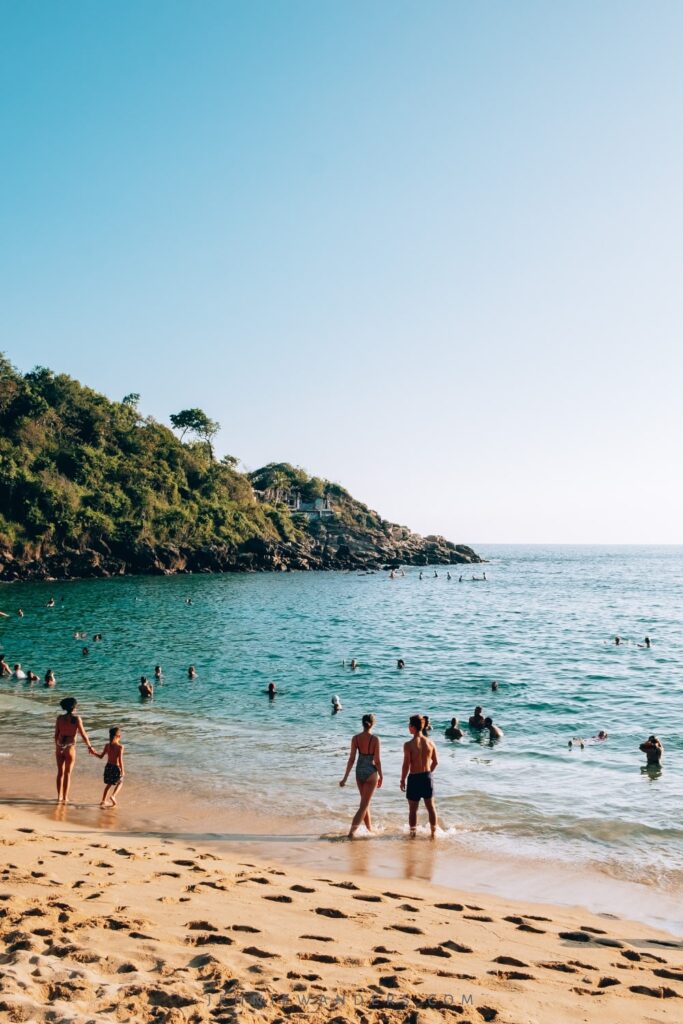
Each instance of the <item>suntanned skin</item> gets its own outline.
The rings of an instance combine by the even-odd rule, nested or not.
[[[372,825],[370,811],[370,803],[376,789],[382,788],[383,777],[380,754],[381,746],[379,737],[372,735],[372,726],[364,728],[363,732],[352,736],[350,752],[344,776],[340,783],[340,787],[344,787],[356,759],[358,753],[372,753],[375,766],[378,770],[365,781],[356,780],[361,799],[359,807],[352,821],[349,832],[349,838],[353,838],[362,821],[368,830],[372,832]]]
[[[76,736],[80,735],[90,752],[93,749],[83,726],[80,716],[66,713],[59,716],[56,721],[54,737],[57,767],[57,803],[67,803],[69,794],[72,773],[76,758]]]
[[[409,730],[414,738],[404,744],[404,754],[400,785],[401,792],[406,790],[406,780],[409,774],[416,774],[433,771],[438,766],[438,758],[435,744],[413,726],[409,724]],[[419,801],[409,800],[409,825],[411,837],[415,838]],[[437,824],[436,810],[433,799],[424,799],[425,805],[428,813],[432,837],[434,837]]]
[[[116,806],[117,802],[115,797],[122,787],[125,774],[123,762],[123,753],[125,748],[120,742],[120,733],[117,733],[115,739],[107,743],[100,754],[91,749],[91,753],[95,756],[101,759],[106,756],[109,764],[113,764],[120,768],[121,772],[121,777],[119,782],[112,787],[109,783],[105,786],[100,806],[104,808],[107,806],[106,800],[110,789],[112,790],[110,798],[110,806]]]

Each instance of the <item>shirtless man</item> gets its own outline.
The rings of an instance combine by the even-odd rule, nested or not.
[[[663,753],[663,747],[660,740],[654,735],[651,735],[646,742],[640,745],[639,749],[646,754],[647,766],[660,766]]]
[[[502,738],[504,734],[502,729],[494,724],[491,717],[486,717],[484,723],[484,730],[488,730],[490,740],[496,740]]]
[[[405,791],[409,804],[409,823],[411,839],[416,836],[417,814],[420,800],[424,799],[429,818],[432,838],[434,838],[437,825],[437,817],[433,799],[434,791],[432,773],[438,764],[437,751],[434,743],[423,735],[423,717],[419,715],[412,715],[409,721],[409,730],[413,738],[404,744],[404,754],[400,786],[401,791]]]
[[[458,740],[463,738],[463,732],[459,727],[458,718],[452,717],[450,726],[445,731],[445,735],[447,739]]]
[[[483,715],[481,706],[476,706],[472,715],[470,717],[468,723],[471,729],[481,730],[484,728],[485,720],[485,716]]]

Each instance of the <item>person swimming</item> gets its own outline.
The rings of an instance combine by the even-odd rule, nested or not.
[[[89,655],[89,648],[86,646],[85,645],[82,649],[82,655],[85,656]]]
[[[147,699],[153,697],[153,687],[145,675],[140,677],[139,691],[140,695],[143,699]]]
[[[48,669],[44,678],[44,683],[45,687],[51,688],[56,685],[56,679],[54,673],[51,669]]]
[[[24,617],[24,613],[22,608],[19,608],[17,612],[18,617]]]
[[[270,682],[267,689],[267,693],[271,701],[275,699],[277,692],[277,688],[275,682]]]
[[[14,667],[12,674],[13,678],[20,680],[26,679],[26,674],[18,662]]]
[[[188,677],[189,679],[193,679],[197,677],[197,672],[194,666],[190,665],[188,669]]]
[[[568,747],[571,751],[575,743],[579,745],[582,750],[585,748],[585,741],[581,737],[577,738],[571,739],[568,742]]]
[[[642,644],[640,644],[636,645],[640,648],[644,648],[649,649],[651,648],[651,641],[649,637],[650,636],[646,636]]]
[[[450,571],[447,571],[446,577],[449,581],[452,579]]]
[[[452,740],[458,740],[462,738],[464,734],[459,727],[458,718],[452,717],[450,726],[445,731],[445,738]]]
[[[359,807],[352,821],[348,835],[352,840],[361,822],[364,823],[368,831],[373,831],[370,813],[370,803],[376,789],[381,788],[383,779],[380,755],[380,739],[372,734],[376,718],[371,714],[365,714],[362,719],[363,731],[353,736],[345,773],[339,784],[343,789],[357,757],[355,774],[357,786],[361,797]]]
[[[55,601],[54,597],[50,597],[46,605],[47,608],[53,608],[55,605]]]
[[[498,682],[494,680],[491,684],[491,690],[494,692],[498,691]]]
[[[482,712],[482,706],[476,706],[472,715],[469,719],[468,723],[471,728],[479,730],[483,729],[485,724],[485,718]]]
[[[397,661],[397,670],[401,670],[405,668],[405,663],[404,659],[400,658]]]
[[[30,669],[27,673],[27,682],[34,683],[39,681],[39,677],[33,672]]]
[[[423,573],[421,570],[419,573],[419,580],[423,580]]]
[[[358,664],[355,658],[351,660],[350,665],[350,670],[355,671],[358,666]]]
[[[423,724],[422,731],[423,735],[427,735],[432,732],[432,726],[428,715],[423,715]]]
[[[618,635],[614,637],[614,642],[615,646],[617,646],[621,645],[621,639]]]
[[[159,682],[162,680],[163,674],[162,669],[160,665],[156,665],[154,669],[154,676],[155,680]]]
[[[438,572],[435,570],[434,569],[433,578],[438,578]]]
[[[504,731],[494,724],[492,719],[490,716],[485,718],[484,723],[484,729],[488,731],[491,741],[501,739],[504,735]]]
[[[401,792],[405,792],[409,805],[409,826],[411,838],[415,838],[419,803],[423,798],[428,814],[432,838],[434,838],[437,825],[436,809],[434,803],[434,795],[433,772],[439,763],[435,744],[423,735],[423,715],[414,715],[410,717],[408,727],[413,739],[404,744],[404,753],[400,785]]]
[[[342,704],[339,696],[335,694],[331,697],[331,702],[333,714],[335,714],[342,710]]]

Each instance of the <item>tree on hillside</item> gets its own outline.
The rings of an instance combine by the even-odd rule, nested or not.
[[[180,440],[182,441],[188,431],[207,444],[212,459],[213,457],[212,441],[220,429],[220,424],[216,421],[210,419],[204,411],[198,408],[183,410],[176,414],[171,414],[170,419],[172,426],[177,430],[181,431]]]

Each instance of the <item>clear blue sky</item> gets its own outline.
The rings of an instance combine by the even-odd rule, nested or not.
[[[224,425],[219,446],[251,467],[283,459],[340,482],[389,518],[463,542],[681,542],[683,491],[680,471],[683,410],[683,141],[683,5],[677,2],[354,2],[41,2],[0,0],[0,129],[2,140],[0,346],[23,371],[39,363],[71,374],[115,398],[139,390],[142,410],[164,421],[179,408],[199,405]]]

